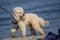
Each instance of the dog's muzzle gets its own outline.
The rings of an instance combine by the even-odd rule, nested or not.
[[[18,16],[21,18],[23,18],[25,14],[21,15]]]
[[[19,16],[19,18],[23,18],[23,16]]]

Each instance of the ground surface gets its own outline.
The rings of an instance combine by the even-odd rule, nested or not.
[[[33,36],[29,37],[25,37],[15,38],[6,38],[2,40],[36,40],[40,38],[43,38],[45,36],[38,36],[32,37]]]

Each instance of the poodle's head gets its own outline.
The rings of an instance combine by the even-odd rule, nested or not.
[[[19,14],[17,15],[21,18],[23,18],[24,15],[24,11],[22,7],[14,7],[13,12],[14,13]]]

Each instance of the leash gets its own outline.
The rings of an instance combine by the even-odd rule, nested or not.
[[[9,11],[8,11],[4,8],[0,6],[0,8],[4,10],[5,12],[10,13]]]

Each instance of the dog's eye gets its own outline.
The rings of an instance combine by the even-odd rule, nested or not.
[[[20,14],[22,13],[17,13]]]
[[[16,12],[17,14],[21,14],[22,13]]]

